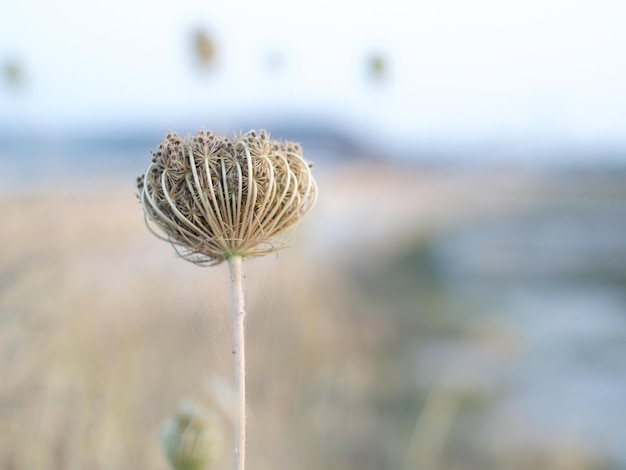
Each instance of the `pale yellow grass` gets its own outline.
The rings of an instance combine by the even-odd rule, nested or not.
[[[172,248],[151,236],[143,225],[141,209],[131,188],[112,184],[93,191],[71,190],[2,197],[0,205],[4,218],[0,234],[0,436],[0,467],[4,469],[84,469],[167,468],[159,446],[158,432],[180,399],[189,398],[219,413],[227,443],[231,418],[228,411],[231,373],[228,275],[225,267],[200,268],[176,258]],[[303,457],[298,448],[316,448],[306,442],[294,446],[285,438],[299,435],[288,428],[311,410],[299,409],[301,387],[324,371],[342,349],[338,325],[344,308],[340,282],[331,275],[322,280],[306,255],[295,249],[287,255],[246,263],[250,298],[249,396],[251,405],[250,446],[254,468],[275,468],[276,460],[287,462]],[[226,467],[229,452],[225,449],[222,467]]]

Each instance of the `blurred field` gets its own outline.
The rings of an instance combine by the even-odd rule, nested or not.
[[[530,469],[573,470],[626,468],[625,441],[626,345],[626,174],[614,173],[422,169],[356,163],[318,169],[320,204],[295,233],[290,248],[275,256],[246,261],[248,304],[249,465],[251,469],[408,469],[445,470]],[[133,177],[105,175],[92,185],[70,185],[2,194],[0,201],[0,455],[1,469],[167,469],[157,435],[180,399],[190,399],[215,412],[224,434],[225,447],[219,468],[229,468],[231,432],[229,414],[231,370],[229,300],[226,266],[199,268],[176,258],[172,248],[148,234],[134,196]]]

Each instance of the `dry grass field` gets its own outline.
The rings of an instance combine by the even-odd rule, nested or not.
[[[491,302],[469,302],[437,275],[427,243],[468,223],[521,213],[561,190],[534,172],[394,169],[371,163],[318,169],[320,203],[292,236],[289,248],[273,256],[245,261],[248,319],[249,468],[257,470],[297,469],[360,470],[398,469],[453,470],[521,469],[582,470],[613,468],[600,451],[571,434],[541,439],[521,412],[500,407],[501,375],[525,357],[527,347],[514,327],[498,321]],[[191,400],[212,412],[225,446],[217,468],[230,468],[231,340],[227,267],[201,268],[176,258],[173,248],[149,235],[133,191],[133,177],[105,175],[89,186],[67,184],[20,192],[4,191],[0,197],[0,458],[0,468],[7,470],[167,469],[159,441],[160,428],[182,399]]]

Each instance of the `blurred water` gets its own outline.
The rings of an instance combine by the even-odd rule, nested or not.
[[[110,126],[101,128],[75,129],[65,132],[2,133],[0,128],[0,161],[3,169],[0,173],[0,191],[39,190],[46,188],[70,188],[83,187],[93,182],[106,183],[120,177],[129,178],[130,182],[145,169],[150,157],[150,151],[156,149],[170,129],[162,126],[137,126],[130,129],[124,129]],[[320,121],[302,121],[295,119],[278,121],[265,118],[260,120],[273,139],[288,140],[300,143],[305,150],[305,157],[312,162],[339,162],[359,158],[372,153],[360,147],[348,133]],[[237,124],[227,126],[228,132],[214,127],[214,132],[225,135],[248,131],[256,127],[248,120],[240,119]],[[180,122],[171,129],[183,136],[197,132],[202,127]]]
[[[623,194],[621,198],[599,197],[545,199],[543,203],[521,213],[509,214],[467,223],[435,240],[433,250],[438,267],[450,293],[482,302],[490,318],[507,330],[514,332],[521,356],[508,367],[499,369],[497,381],[504,397],[493,410],[494,415],[508,414],[517,418],[521,416],[532,433],[534,443],[567,437],[626,464],[626,408],[624,402],[626,395],[626,234],[626,207]]]

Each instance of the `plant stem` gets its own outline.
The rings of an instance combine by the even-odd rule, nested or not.
[[[245,382],[245,312],[243,286],[242,261],[241,256],[233,256],[228,259],[230,271],[232,299],[233,352],[234,362],[234,382],[237,399],[235,418],[234,470],[245,470],[246,419]]]

